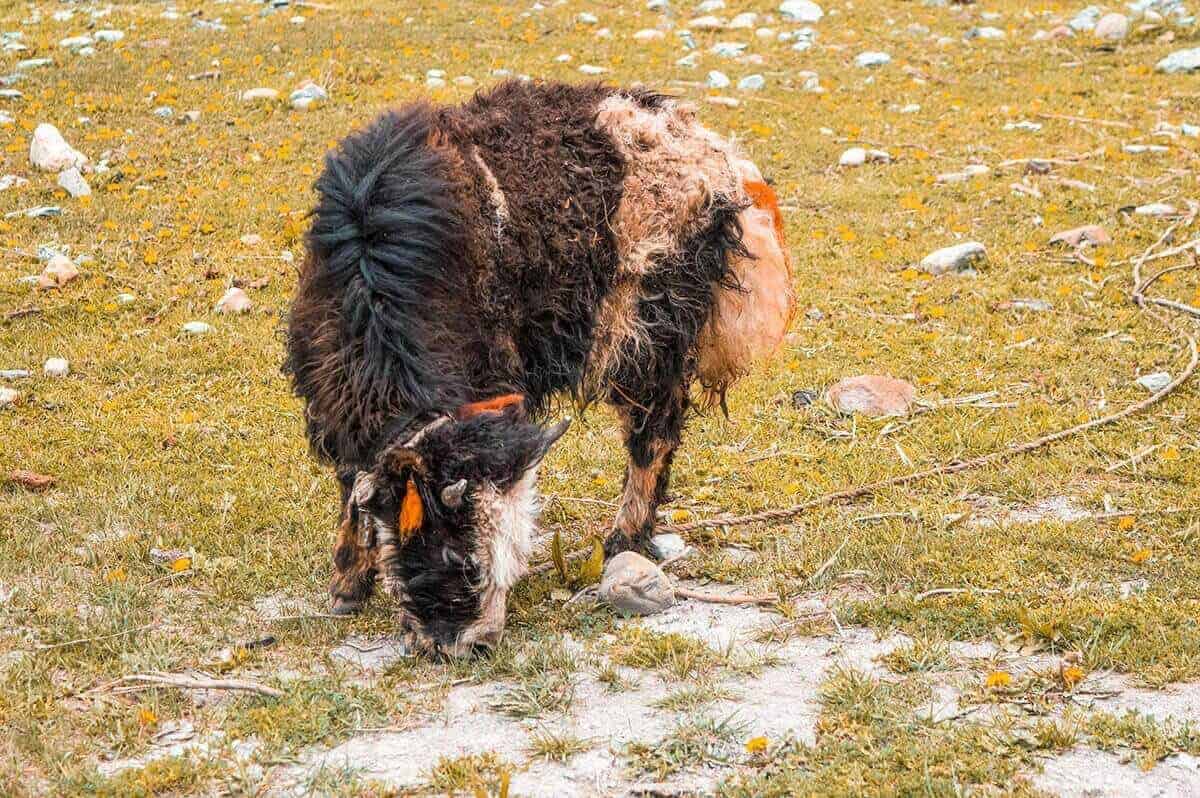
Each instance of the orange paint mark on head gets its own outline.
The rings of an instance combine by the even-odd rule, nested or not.
[[[519,406],[523,404],[525,399],[523,394],[511,393],[464,405],[457,410],[456,417],[461,421],[486,413],[501,413],[507,408],[515,405]]]
[[[398,522],[398,526],[401,539],[406,539],[421,528],[423,521],[423,506],[414,480],[410,477],[407,482],[405,494],[401,506]]]
[[[769,211],[772,216],[774,229],[781,248],[786,246],[783,229],[783,217],[774,191],[767,183],[756,181],[745,181],[744,188],[757,208]]]

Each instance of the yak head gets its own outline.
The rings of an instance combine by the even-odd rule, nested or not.
[[[410,643],[425,652],[461,656],[493,647],[503,634],[508,590],[527,572],[540,505],[536,487],[537,467],[551,446],[566,431],[569,419],[547,428],[528,420],[521,395],[512,395],[464,406],[453,416],[440,417],[412,435],[393,442],[380,453],[372,470],[357,473],[346,514],[373,560],[375,576],[400,605],[401,622]]]

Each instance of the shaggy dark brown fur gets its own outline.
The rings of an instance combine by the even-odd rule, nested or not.
[[[316,186],[319,197],[288,330],[288,370],[305,405],[309,438],[316,455],[337,467],[345,504],[331,591],[340,607],[355,609],[370,593],[377,570],[417,631],[447,648],[472,638],[473,619],[496,612],[479,604],[489,578],[504,585],[511,551],[521,560],[529,546],[479,519],[519,519],[529,502],[499,485],[523,486],[552,437],[524,419],[543,418],[555,394],[570,394],[582,405],[600,398],[613,404],[622,416],[630,459],[620,510],[607,551],[646,547],[689,407],[689,386],[697,374],[698,343],[712,319],[718,292],[739,290],[730,259],[752,257],[742,246],[741,215],[753,198],[743,189],[738,156],[732,147],[701,127],[687,110],[658,95],[602,87],[510,81],[458,107],[406,106],[346,138],[330,156]],[[392,505],[407,491],[419,491],[428,522],[413,536],[398,535]],[[470,471],[466,502],[490,500],[496,507],[440,507],[446,478]],[[484,410],[484,423],[455,417],[463,406],[506,394],[524,395],[519,414],[510,413],[511,398]],[[379,529],[393,552],[383,570],[364,539],[373,539]],[[412,452],[408,467],[391,468],[398,447]],[[519,439],[530,457],[514,457],[505,450]],[[495,426],[488,435],[468,434],[465,424]]]

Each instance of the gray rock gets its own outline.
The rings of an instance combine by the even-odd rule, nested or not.
[[[1155,373],[1147,374],[1137,378],[1136,382],[1146,390],[1152,393],[1156,393],[1162,390],[1173,381],[1171,375],[1166,372],[1157,372]]]
[[[16,390],[4,387],[0,387],[0,407],[4,407],[15,403],[20,396],[20,394]]]
[[[624,552],[609,560],[606,564],[598,593],[599,597],[621,613],[642,615],[660,612],[675,604],[674,592],[669,578],[658,566],[644,557],[634,552]]]
[[[93,44],[93,40],[90,36],[84,35],[79,36],[69,37],[64,39],[59,42],[59,46],[67,49],[78,50]]]
[[[292,108],[298,110],[307,110],[312,107],[323,103],[328,100],[329,95],[323,87],[311,81],[306,81],[289,94],[289,101]]]
[[[762,89],[765,85],[765,78],[760,74],[753,74],[744,77],[739,80],[737,86],[738,90],[751,91],[756,91]]]
[[[209,333],[212,329],[210,325],[201,321],[192,321],[184,324],[181,329],[184,334],[191,335],[203,335]]]
[[[99,42],[112,43],[122,40],[125,35],[123,31],[117,30],[99,30],[94,33],[94,39]]]
[[[990,40],[997,40],[1005,38],[1005,32],[998,28],[987,26],[977,27],[968,30],[964,35],[964,39],[969,40],[977,39]]]
[[[171,119],[174,115],[174,110],[169,106],[160,106],[151,111],[155,116],[166,119]]]
[[[741,55],[747,48],[747,44],[739,42],[717,42],[709,51],[717,56],[729,58],[735,58]]]
[[[34,58],[20,61],[15,64],[16,71],[25,71],[51,65],[54,63],[53,59],[47,58]]]
[[[1161,60],[1156,65],[1156,71],[1168,74],[1191,72],[1200,69],[1200,47],[1176,51]]]
[[[58,176],[57,181],[58,185],[67,191],[70,196],[76,198],[90,195],[92,192],[90,187],[78,168],[72,167],[62,171]]]
[[[723,73],[714,69],[707,74],[706,84],[708,88],[717,89],[721,89],[729,87],[731,83],[730,79]]]
[[[934,275],[941,275],[953,272],[966,272],[972,270],[976,265],[986,261],[986,248],[978,242],[967,242],[937,250],[929,254],[920,262],[920,267],[927,272]]]
[[[1097,6],[1089,6],[1078,13],[1068,24],[1070,28],[1078,32],[1090,31],[1095,28],[1102,14],[1102,9]]]
[[[69,362],[65,358],[57,357],[53,357],[46,360],[44,364],[43,371],[47,376],[58,377],[62,377],[67,376],[70,372]]]

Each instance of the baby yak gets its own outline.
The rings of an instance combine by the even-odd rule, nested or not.
[[[307,434],[317,456],[336,467],[343,501],[330,589],[335,613],[357,611],[378,579],[399,604],[401,623],[411,642],[427,651],[459,655],[495,645],[503,631],[508,591],[527,569],[537,522],[536,467],[567,424],[541,425],[554,395],[569,394],[580,406],[602,399],[618,412],[628,453],[623,492],[605,552],[647,548],[689,407],[693,382],[709,401],[723,401],[726,386],[779,344],[795,306],[776,195],[737,147],[697,123],[691,107],[655,93],[602,86],[510,81],[453,108],[417,103],[384,114],[331,151],[316,185],[318,199],[288,326],[286,370],[306,405]]]

